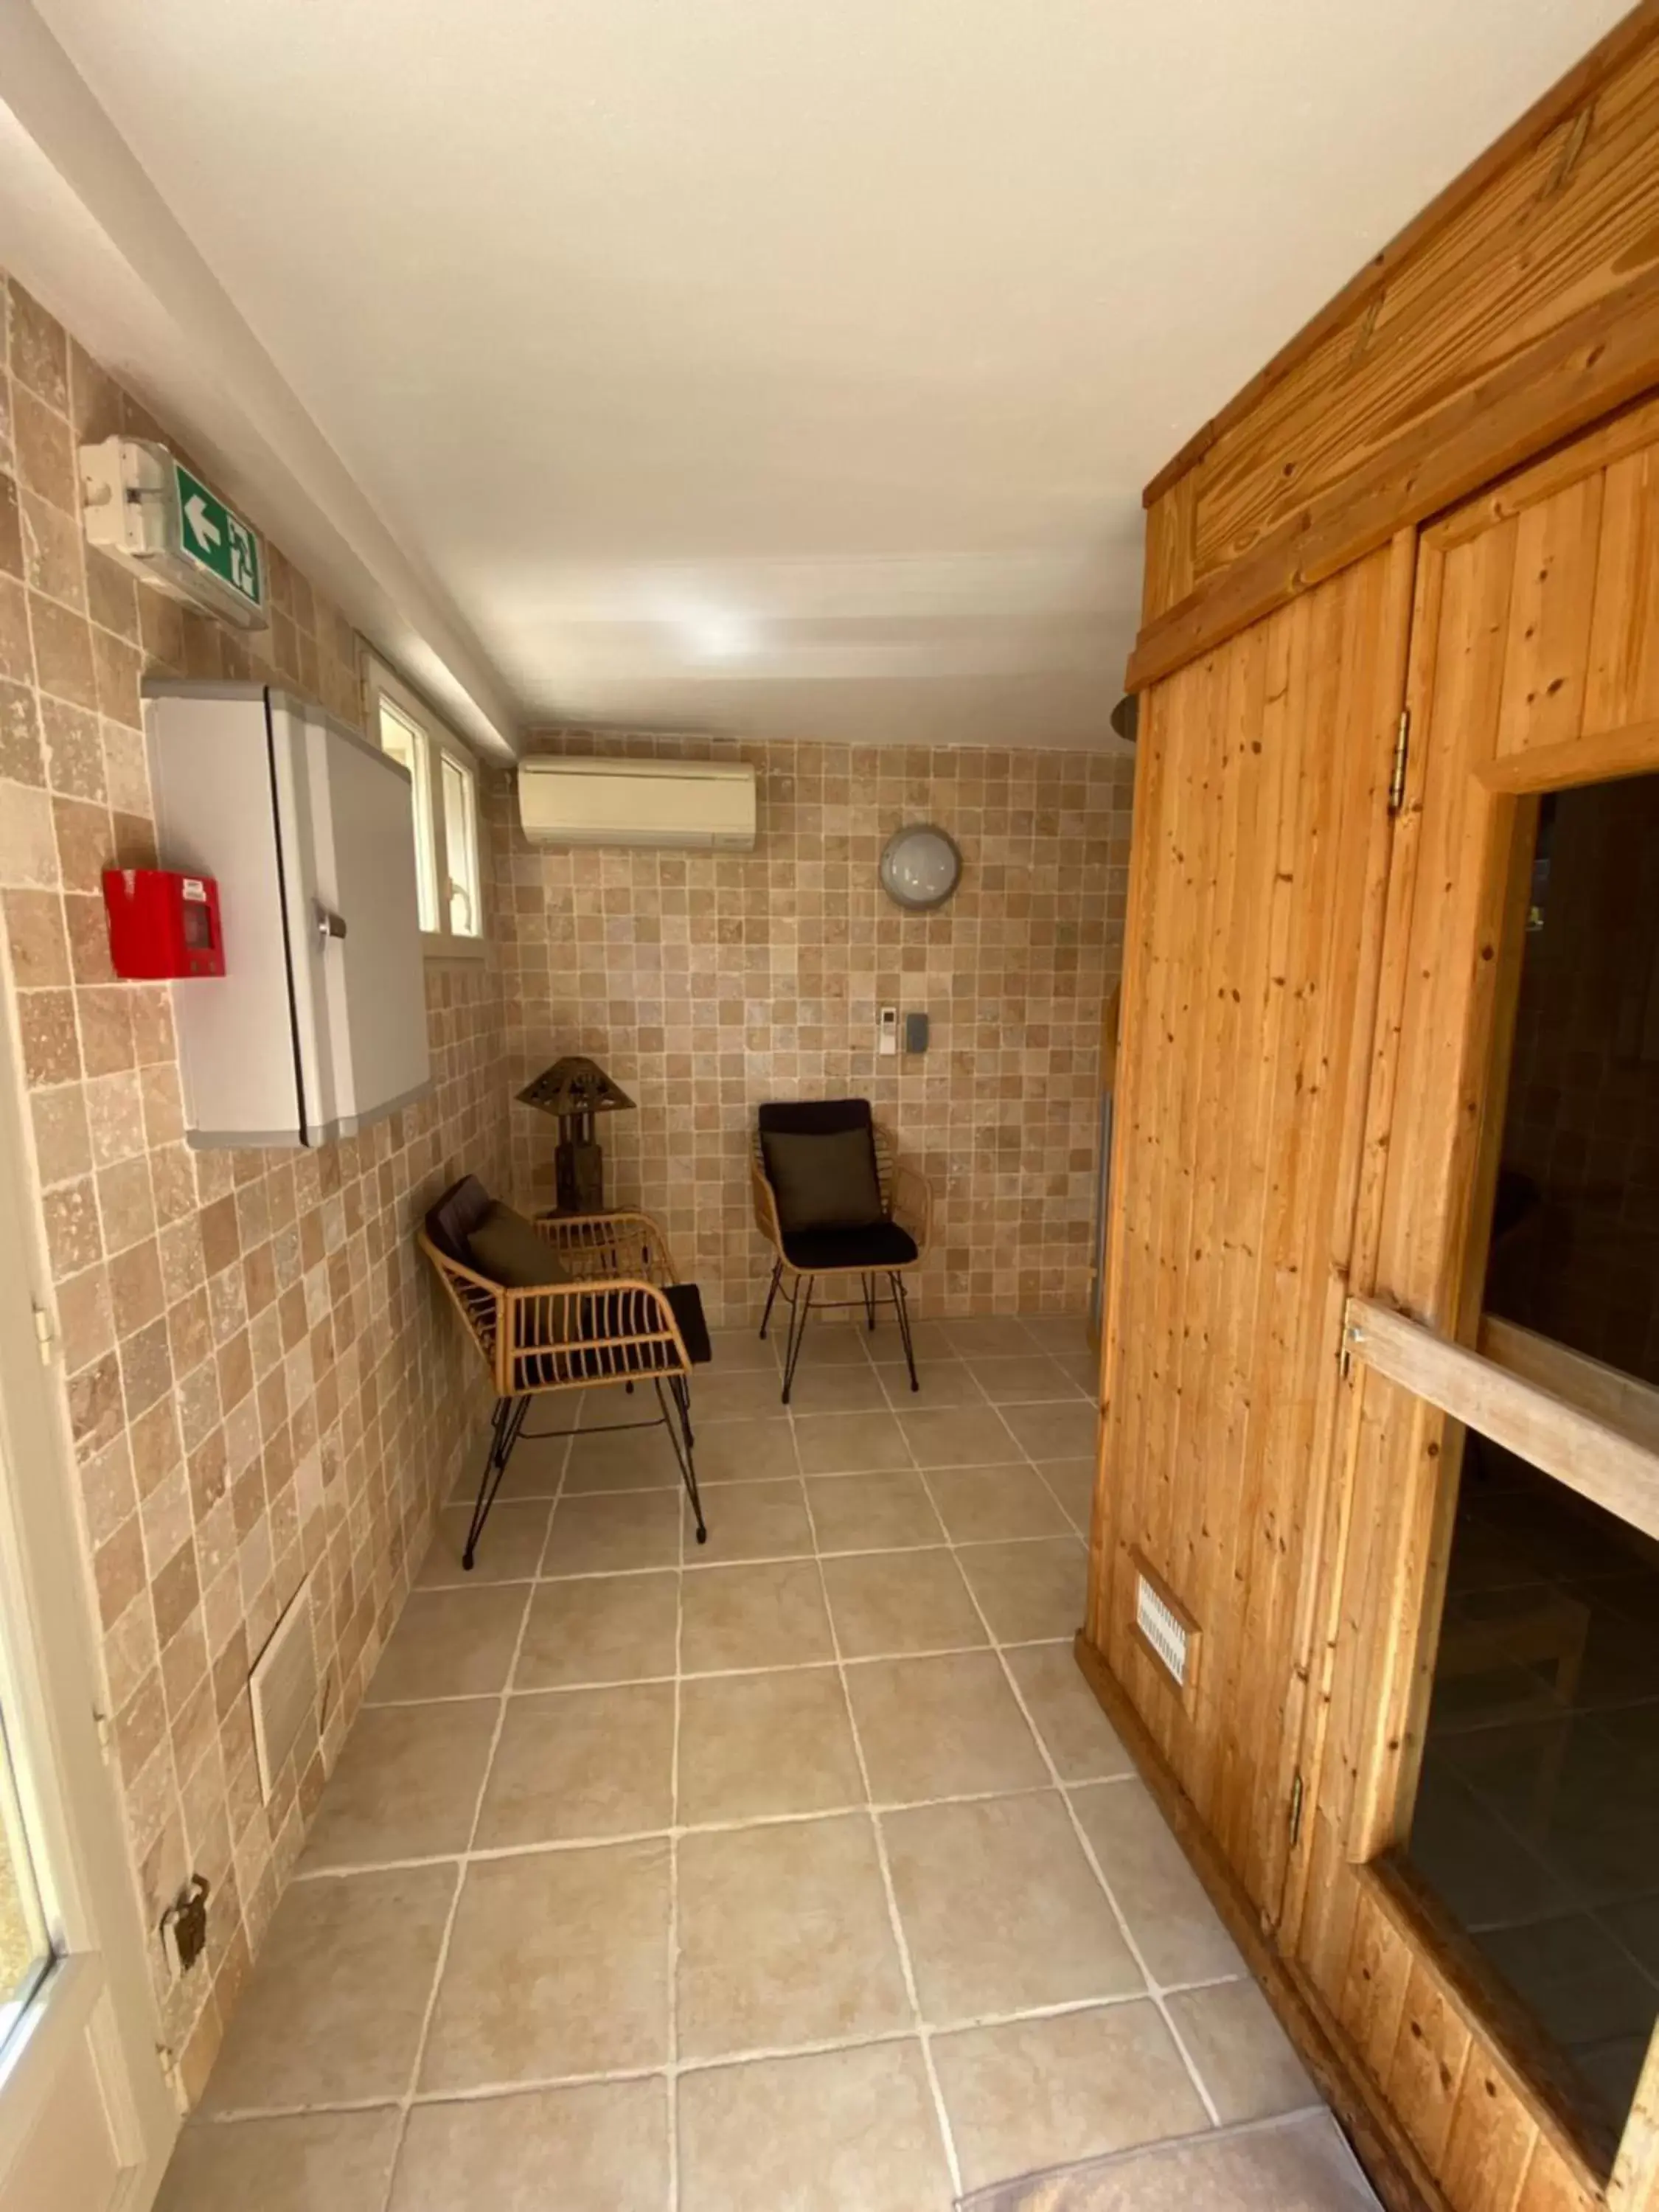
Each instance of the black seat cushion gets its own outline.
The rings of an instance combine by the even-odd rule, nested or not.
[[[477,1177],[468,1175],[450,1187],[427,1212],[423,1223],[427,1237],[444,1256],[461,1266],[472,1267],[469,1238],[488,1213],[494,1201]]]
[[[567,1359],[577,1370],[598,1382],[624,1380],[635,1375],[678,1372],[678,1362],[671,1346],[660,1340],[612,1342],[605,1351],[584,1350],[583,1340],[617,1340],[638,1323],[631,1293],[597,1291],[580,1299],[580,1334],[565,1347]],[[675,1284],[662,1286],[691,1364],[708,1364],[712,1357],[712,1345],[697,1285]]]
[[[872,1131],[867,1126],[824,1133],[763,1130],[761,1139],[767,1175],[775,1200],[780,1226],[784,1234],[865,1227],[882,1220],[883,1208]]]
[[[698,1286],[695,1284],[674,1284],[665,1286],[665,1292],[692,1364],[708,1364],[712,1359],[712,1346]]]
[[[783,1235],[784,1253],[790,1264],[804,1273],[821,1273],[840,1268],[878,1271],[909,1265],[919,1258],[918,1246],[908,1232],[890,1220],[878,1220],[861,1226],[809,1230]]]
[[[572,1279],[562,1257],[526,1217],[496,1201],[468,1234],[471,1268],[492,1282],[510,1289],[538,1289],[563,1285]]]

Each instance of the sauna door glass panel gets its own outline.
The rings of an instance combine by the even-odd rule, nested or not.
[[[1423,1767],[1408,1848],[1411,1863],[1571,2068],[1594,2131],[1610,2145],[1629,2110],[1659,2008],[1659,1547],[1488,1438],[1467,1435]]]
[[[1659,2010],[1659,1541],[1483,1434],[1464,1433],[1421,1775],[1407,1848],[1412,1866],[1465,1929],[1510,1996],[1566,2062],[1589,2130],[1610,2148],[1627,2116]],[[1563,1346],[1618,1373],[1577,1372],[1638,1434],[1659,1431],[1659,775],[1565,790],[1540,800],[1520,954],[1514,1028],[1484,1288],[1481,1350],[1513,1358],[1516,1329],[1528,1331],[1534,1361]]]
[[[1659,1386],[1659,775],[1549,793],[1540,800],[1485,1309]]]

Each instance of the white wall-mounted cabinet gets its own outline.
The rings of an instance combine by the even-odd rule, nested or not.
[[[173,985],[187,1137],[194,1146],[322,1145],[423,1096],[431,1084],[408,774],[386,755],[297,694],[251,684],[151,684],[145,688],[160,865],[217,878],[227,973]]]

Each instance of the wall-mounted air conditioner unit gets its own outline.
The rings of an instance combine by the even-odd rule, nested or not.
[[[741,763],[543,757],[520,761],[517,781],[521,824],[533,842],[584,847],[673,848],[745,851],[754,848],[757,834],[757,779],[754,767]]]

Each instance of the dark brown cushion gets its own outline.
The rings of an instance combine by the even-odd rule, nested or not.
[[[813,1230],[865,1227],[884,1218],[872,1132],[867,1128],[849,1128],[833,1133],[807,1134],[772,1130],[763,1131],[762,1143],[768,1178],[775,1196],[781,1228],[785,1234]]]
[[[494,1202],[477,1176],[466,1176],[449,1188],[427,1212],[424,1224],[428,1237],[446,1257],[464,1266],[471,1266],[469,1246],[470,1234],[486,1216]]]
[[[572,1279],[562,1258],[529,1219],[499,1201],[494,1203],[468,1237],[471,1266],[476,1272],[507,1289],[532,1289],[562,1285]]]

